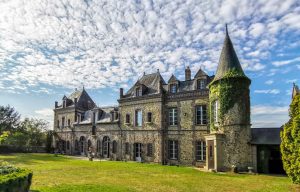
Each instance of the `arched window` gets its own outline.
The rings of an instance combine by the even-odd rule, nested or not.
[[[85,141],[86,143],[85,138],[84,136],[81,136],[79,142],[80,153],[82,153],[82,155],[85,151]]]
[[[78,151],[79,149],[79,144],[78,140],[75,140],[75,151]]]
[[[117,142],[115,141],[113,141],[113,146],[112,153],[115,153],[113,154],[117,153]]]
[[[97,152],[100,153],[101,143],[101,141],[99,140],[97,140]]]
[[[109,152],[110,144],[110,140],[108,136],[106,136],[103,138],[102,147],[102,154],[104,158],[109,158]]]

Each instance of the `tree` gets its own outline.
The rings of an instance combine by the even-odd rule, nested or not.
[[[24,130],[28,138],[27,145],[30,146],[38,146],[45,145],[46,141],[46,134],[48,123],[48,122],[38,119],[32,119],[26,118],[25,120],[21,122],[21,129]]]
[[[0,143],[1,145],[3,141],[4,142],[7,138],[9,135],[9,131],[4,131],[0,136]]]
[[[300,94],[299,94],[294,97],[290,106],[289,114],[290,118],[290,120],[285,124],[282,132],[281,133],[281,149],[283,165],[286,172],[293,182],[297,184],[300,184]]]
[[[15,109],[9,106],[0,106],[0,133],[1,135],[4,131],[8,131],[12,132],[18,129],[19,127],[20,121],[20,117],[19,113],[15,111]]]

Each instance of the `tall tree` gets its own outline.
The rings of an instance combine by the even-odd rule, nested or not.
[[[285,171],[294,183],[300,184],[300,94],[298,94],[293,97],[292,103],[291,103],[289,112],[290,120],[284,125],[284,129],[281,133],[281,140],[282,138],[281,147],[282,159]]]
[[[9,106],[0,106],[0,133],[1,135],[4,131],[8,131],[12,132],[16,131],[19,127],[20,123],[20,117],[19,113],[15,111],[15,109]]]

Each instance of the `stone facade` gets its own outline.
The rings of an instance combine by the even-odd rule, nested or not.
[[[250,81],[245,75],[240,65],[227,32],[216,76],[208,76],[201,68],[192,79],[189,66],[185,70],[185,80],[180,81],[173,74],[166,84],[159,72],[150,74],[145,74],[125,93],[120,87],[119,105],[114,107],[97,107],[84,89],[80,91],[75,91],[71,96],[63,98],[61,106],[56,102],[54,113],[55,148],[61,152],[74,155],[87,155],[90,150],[96,157],[114,160],[118,160],[152,162],[173,165],[191,165],[219,171],[229,171],[234,165],[240,170],[244,170],[249,166],[256,166],[251,153],[250,108],[250,102],[249,89]],[[237,83],[240,90],[234,91]],[[223,86],[225,81],[227,85]]]

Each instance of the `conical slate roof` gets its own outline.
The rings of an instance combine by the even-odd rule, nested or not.
[[[223,46],[216,74],[214,80],[215,81],[223,78],[228,72],[233,71],[237,74],[240,74],[237,76],[244,76],[246,77],[241,66],[235,51],[227,30],[227,24],[226,26],[226,35]]]

